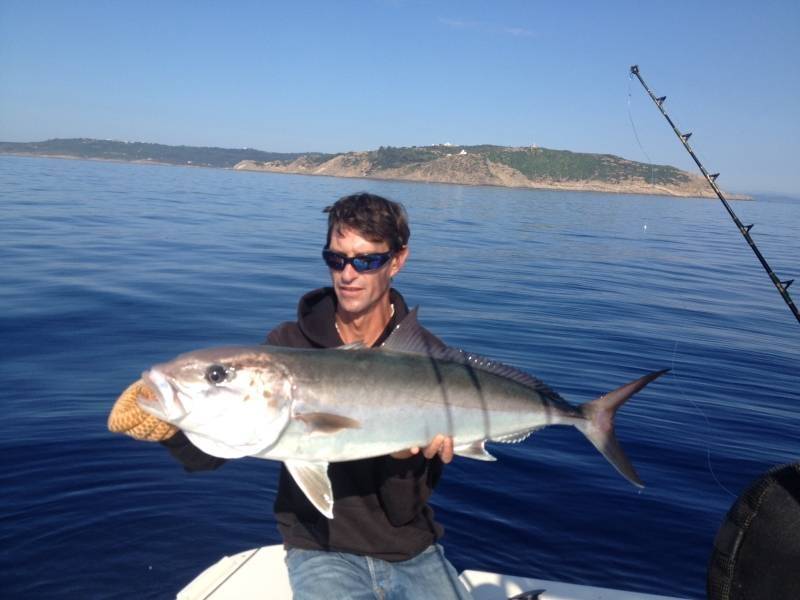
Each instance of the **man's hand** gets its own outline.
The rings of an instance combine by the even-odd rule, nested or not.
[[[421,450],[426,459],[431,459],[438,454],[442,462],[446,464],[452,461],[454,455],[453,446],[453,438],[442,434],[438,434],[433,439],[428,446],[423,448],[415,447],[391,454],[394,459],[405,459],[418,454]]]
[[[119,397],[113,407],[108,419],[108,427],[110,431],[125,434],[138,440],[149,441],[163,441],[170,438],[177,432],[177,428],[143,411],[139,406],[136,400],[139,395],[152,396],[153,392],[139,379],[128,387]]]

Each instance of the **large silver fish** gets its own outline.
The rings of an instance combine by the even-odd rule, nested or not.
[[[624,477],[639,487],[643,484],[614,437],[613,414],[628,398],[668,370],[653,372],[591,402],[575,407],[540,381],[522,371],[450,348],[431,347],[416,320],[416,308],[403,320],[380,349],[370,349],[357,344],[335,349],[311,350],[266,346],[217,348],[191,352],[146,371],[142,376],[155,397],[139,396],[138,401],[144,410],[182,429],[195,446],[214,457],[231,458],[251,456],[282,461],[311,502],[328,518],[333,518],[334,499],[326,470],[329,463],[384,455],[428,443],[438,432],[453,436],[456,455],[482,460],[496,460],[485,450],[485,442],[520,442],[537,429],[550,425],[572,425],[579,429]]]

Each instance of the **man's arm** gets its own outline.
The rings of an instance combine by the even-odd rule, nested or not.
[[[428,460],[422,453],[403,459],[398,459],[386,455],[379,463],[381,482],[378,490],[378,494],[386,515],[391,524],[396,527],[401,527],[413,521],[425,507],[442,473],[442,461],[437,457]]]
[[[439,434],[423,450],[418,447],[385,456],[381,465],[382,471],[381,475],[382,479],[379,489],[379,495],[388,519],[393,526],[399,527],[414,520],[427,503],[441,475],[444,463],[449,463],[453,457],[453,438]]]

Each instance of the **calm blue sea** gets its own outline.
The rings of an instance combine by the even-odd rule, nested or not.
[[[492,464],[459,459],[449,466],[433,501],[446,528],[445,549],[456,566],[696,598],[703,597],[706,565],[716,530],[736,495],[770,466],[798,460],[800,328],[717,201],[367,181],[81,161],[0,157],[0,377],[4,419],[0,439],[0,594],[4,598],[168,598],[220,556],[279,541],[271,512],[278,464],[254,459],[234,460],[217,472],[188,475],[161,447],[107,433],[105,421],[115,397],[150,364],[205,345],[260,343],[271,326],[294,317],[297,297],[328,280],[319,253],[324,237],[323,207],[349,192],[368,190],[405,202],[412,218],[411,261],[395,283],[412,305],[420,305],[420,320],[449,343],[509,363],[539,376],[573,402],[587,401],[651,370],[672,367],[672,373],[648,387],[618,414],[617,434],[647,486],[641,493],[631,486],[572,428],[549,428],[520,444],[492,448],[500,460]],[[733,204],[779,275],[800,278],[800,200],[759,197],[758,201]]]

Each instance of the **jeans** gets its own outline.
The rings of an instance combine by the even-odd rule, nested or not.
[[[294,600],[469,600],[471,596],[460,581],[454,568],[445,557],[441,545],[434,544],[412,559],[399,562],[390,562],[370,557],[351,554],[289,548],[286,555],[286,559]]]

